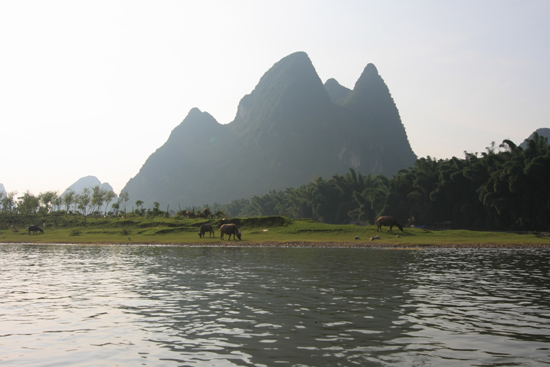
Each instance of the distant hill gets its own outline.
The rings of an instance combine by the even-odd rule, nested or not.
[[[393,175],[400,169],[412,166],[417,158],[410,146],[396,106],[387,87],[374,65],[368,64],[352,90],[344,87],[332,78],[323,84],[305,52],[297,52],[282,59],[264,74],[252,92],[241,98],[234,121],[226,125],[219,124],[211,115],[196,108],[192,109],[182,123],[173,130],[165,144],[156,150],[145,162],[137,175],[128,181],[123,190],[128,192],[131,202],[141,199],[148,208],[156,201],[162,206],[171,205],[191,206],[212,203],[226,203],[239,198],[247,198],[308,183],[315,177],[331,177],[335,174],[344,174],[352,167],[359,173]]]
[[[65,190],[61,196],[62,196],[67,192],[71,190],[75,192],[75,194],[81,194],[85,188],[92,188],[98,186],[103,189],[109,191],[114,191],[109,183],[102,183],[97,177],[93,176],[87,176],[79,179]]]
[[[546,137],[550,143],[550,128],[539,128],[534,132],[519,145],[521,148],[526,149],[527,147],[527,141],[533,138],[533,137],[536,132],[539,136]]]
[[[7,193],[5,189],[3,184],[1,182],[0,185],[0,196],[5,196]]]

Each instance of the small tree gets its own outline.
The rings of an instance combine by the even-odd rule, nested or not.
[[[44,209],[45,213],[49,213],[53,204],[58,196],[57,192],[53,191],[45,191],[47,192],[40,193],[38,197],[39,201]]]
[[[7,193],[7,194],[2,197],[1,197],[0,201],[2,208],[2,212],[5,213],[10,213],[14,210],[15,206],[15,201],[14,197],[18,194],[15,190],[14,192]]]
[[[116,195],[113,191],[107,190],[106,189],[104,193],[105,211],[105,216],[107,213],[107,208],[109,204],[116,196]]]
[[[92,211],[94,207],[96,212],[99,216],[100,208],[103,204],[105,195],[105,190],[104,190],[98,185],[97,185],[92,188],[91,204],[92,208]]]
[[[124,215],[126,218],[126,205],[129,200],[129,193],[126,191],[122,191],[120,194],[118,201],[119,203],[123,202],[124,204]]]
[[[66,206],[66,214],[68,214],[70,207],[74,202],[75,204],[75,193],[72,189],[68,191],[62,196],[64,205]]]
[[[54,211],[60,211],[61,209],[62,203],[63,205],[63,200],[61,196],[57,196],[56,194],[56,197],[53,202],[53,206],[57,209]]]
[[[120,203],[118,202],[116,202],[112,204],[112,207],[114,214],[115,217],[118,217],[120,207]]]
[[[137,215],[143,216],[145,211],[142,207],[143,207],[143,201],[141,200],[137,200],[136,203],[135,202],[137,208],[135,212],[136,212]]]
[[[23,196],[18,198],[19,200],[17,206],[19,212],[23,214],[36,214],[37,211],[39,207],[39,199],[28,191],[23,195]]]
[[[91,201],[90,193],[90,189],[88,188],[84,188],[81,194],[77,195],[76,202],[78,203],[78,207],[81,211],[81,212],[84,217],[86,222],[87,211],[88,213],[88,207]]]
[[[160,203],[158,202],[154,202],[154,207],[152,211],[151,210],[151,215],[153,218],[162,214],[162,211],[160,209]]]

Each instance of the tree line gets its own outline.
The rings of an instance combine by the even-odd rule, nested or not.
[[[506,139],[497,147],[493,144],[481,153],[465,153],[464,158],[436,159],[429,157],[417,159],[413,167],[401,170],[391,178],[381,175],[364,175],[351,169],[343,175],[335,175],[327,180],[320,177],[305,185],[280,191],[273,190],[263,196],[234,200],[227,204],[204,205],[219,215],[242,217],[279,215],[297,218],[312,218],[320,222],[338,224],[354,222],[372,224],[379,215],[393,215],[400,221],[409,225],[488,230],[550,230],[550,192],[547,188],[550,178],[550,148],[547,138],[535,134],[526,143],[525,149]],[[50,191],[35,196],[28,192],[17,198],[15,192],[0,195],[1,214],[47,214],[53,212],[77,213],[84,216],[91,214],[116,216],[125,215],[129,194],[123,191],[118,198],[113,192],[97,187],[86,189],[79,195],[70,190],[62,196]],[[196,210],[180,210],[176,213],[162,211],[156,201],[153,209],[144,209],[142,200],[138,200],[133,215],[168,215],[193,216]]]
[[[153,208],[145,208],[143,200],[136,200],[135,207],[128,208],[129,192],[123,191],[118,197],[113,191],[104,189],[98,185],[93,187],[83,189],[79,194],[70,189],[61,195],[54,191],[41,192],[37,197],[28,191],[21,196],[17,196],[17,192],[4,193],[0,192],[0,219],[8,225],[13,224],[23,225],[25,221],[31,219],[45,221],[49,216],[70,215],[81,216],[86,224],[87,216],[92,215],[96,217],[118,217],[137,216],[153,218],[161,216],[168,217],[174,215],[191,218],[200,217],[206,218],[211,216],[210,209],[206,208],[204,210],[186,209],[175,212],[167,207],[166,211],[161,210],[158,202],[154,203]],[[224,213],[216,213],[218,217]]]
[[[392,215],[410,225],[422,225],[485,230],[548,230],[550,226],[550,148],[547,138],[534,134],[523,148],[506,139],[497,147],[493,144],[481,153],[465,153],[465,158],[437,159],[429,157],[417,159],[413,167],[401,170],[391,179],[384,176],[363,175],[351,169],[345,175],[335,175],[329,180],[318,178],[298,188],[289,188],[283,191],[271,191],[266,195],[237,200],[214,208],[234,216],[250,216],[283,215],[291,217],[306,217],[329,223],[363,222],[372,224],[379,215]]]
[[[0,206],[2,214],[23,215],[46,215],[52,212],[56,212],[63,211],[67,214],[72,213],[78,213],[85,217],[92,213],[98,215],[117,215],[122,208],[126,209],[126,204],[129,199],[129,195],[123,192],[119,197],[112,191],[104,189],[99,186],[83,189],[81,193],[77,194],[72,190],[69,190],[60,196],[56,191],[49,191],[43,192],[36,196],[28,191],[21,196],[17,196],[17,192],[0,193]],[[109,207],[115,198],[116,201]]]

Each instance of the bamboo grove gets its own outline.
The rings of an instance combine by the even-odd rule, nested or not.
[[[527,143],[525,149],[506,139],[497,149],[494,143],[481,154],[465,152],[465,157],[440,160],[429,157],[417,159],[413,167],[401,170],[392,178],[359,174],[352,169],[344,175],[334,175],[329,181],[319,177],[306,185],[281,191],[272,191],[263,196],[255,196],[249,199],[236,200],[219,208],[224,212],[236,216],[285,215],[291,217],[310,217],[322,222],[333,223],[364,222],[372,224],[378,215],[393,215],[410,225],[441,225],[451,228],[494,230],[549,230],[550,223],[550,147],[546,138],[535,134]]]

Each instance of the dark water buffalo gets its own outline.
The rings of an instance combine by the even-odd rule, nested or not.
[[[211,224],[204,224],[200,226],[199,236],[200,238],[205,237],[205,235],[208,231],[210,235],[210,237],[214,236],[214,232],[213,228]]]
[[[39,227],[35,225],[31,225],[28,227],[29,235],[30,235],[32,231],[36,235],[39,230],[42,234],[43,233],[45,232]]]
[[[392,228],[394,225],[398,227],[402,232],[404,230],[403,229],[402,225],[398,223],[394,217],[390,216],[382,216],[377,219],[377,233],[379,230],[382,231],[381,228],[383,225],[388,226],[391,228],[387,231],[389,232],[393,232]]]
[[[220,238],[220,239],[224,239],[224,234],[228,234],[229,236],[229,240],[231,239],[231,235],[233,235],[235,241],[235,236],[239,238],[240,241],[241,239],[241,234],[238,230],[237,226],[234,224],[223,224],[220,228],[221,233]]]

